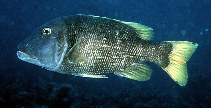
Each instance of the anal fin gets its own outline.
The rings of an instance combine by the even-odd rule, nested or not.
[[[138,64],[136,63],[127,68],[123,71],[118,72],[114,72],[114,74],[119,76],[135,80],[140,81],[145,81],[150,79],[151,74],[152,70],[147,65],[143,64]]]

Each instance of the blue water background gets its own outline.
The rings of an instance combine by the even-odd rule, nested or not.
[[[134,108],[145,107],[211,107],[211,73],[210,69],[211,65],[211,51],[210,47],[211,35],[211,0],[0,0],[0,87],[0,108],[8,107],[25,108],[31,107],[56,108],[59,106],[64,108],[85,107],[111,107],[115,108],[124,107],[130,107]],[[177,84],[160,68],[152,63],[153,72],[150,80],[144,82],[140,82],[119,77],[113,75],[109,75],[109,79],[94,79],[77,77],[69,75],[64,75],[45,70],[40,67],[19,60],[16,56],[17,46],[22,40],[29,36],[32,31],[44,23],[50,20],[61,16],[73,15],[77,14],[85,14],[102,16],[127,21],[137,22],[154,28],[154,41],[180,41],[182,40],[195,42],[200,45],[188,63],[189,78],[188,83],[184,88]]]

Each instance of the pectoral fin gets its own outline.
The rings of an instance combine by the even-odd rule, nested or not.
[[[119,76],[135,80],[141,81],[145,81],[150,79],[151,74],[152,70],[147,65],[143,64],[134,64],[132,65],[124,70],[124,71],[119,72],[115,72],[114,74]]]

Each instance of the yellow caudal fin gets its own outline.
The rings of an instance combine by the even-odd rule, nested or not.
[[[187,67],[186,63],[190,58],[195,51],[198,46],[198,44],[186,41],[167,41],[169,42],[173,45],[171,53],[169,56],[169,65],[166,67],[162,67],[162,69],[166,71],[174,81],[178,83],[181,86],[185,86],[187,83],[188,78]]]

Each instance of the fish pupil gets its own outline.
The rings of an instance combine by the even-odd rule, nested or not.
[[[45,33],[48,34],[50,32],[47,30],[45,30]]]

